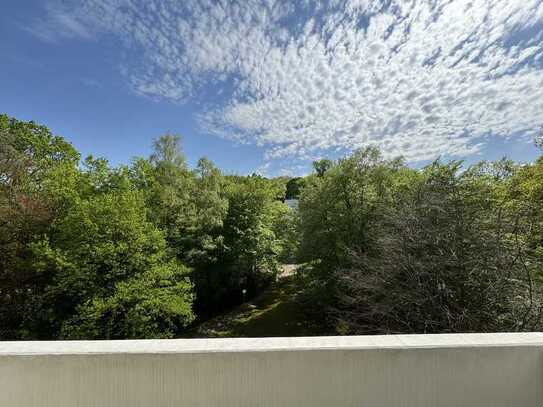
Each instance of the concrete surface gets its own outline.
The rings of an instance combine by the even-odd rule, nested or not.
[[[198,339],[154,341],[0,342],[0,406],[13,407],[163,407],[167,406],[276,407],[282,406],[311,407],[330,406],[411,407],[470,406],[485,407],[543,407],[543,333],[526,334],[409,335],[395,336],[229,339]]]

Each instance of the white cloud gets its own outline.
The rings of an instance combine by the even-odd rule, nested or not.
[[[543,0],[390,0],[279,1],[275,0],[212,1],[208,0],[87,0],[82,4],[78,1],[69,13],[64,9],[52,15],[72,35],[88,37],[91,31],[105,31],[119,35],[129,47],[145,55],[140,65],[127,67],[127,75],[137,93],[180,101],[196,100],[205,88],[222,94],[216,103],[207,101],[199,117],[205,129],[222,137],[264,146],[268,160],[287,157],[310,159],[327,151],[346,151],[369,145],[378,145],[387,156],[402,154],[410,161],[430,159],[440,155],[465,156],[477,153],[494,136],[530,135],[543,126]]]
[[[77,11],[70,7],[66,7],[62,3],[53,2],[45,4],[45,15],[40,19],[22,27],[24,29],[45,42],[56,43],[60,40],[75,38],[80,38],[89,39],[93,38],[93,32],[87,25],[82,17]]]

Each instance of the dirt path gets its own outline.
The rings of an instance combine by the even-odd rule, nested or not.
[[[277,282],[273,284],[265,291],[251,301],[243,304],[229,312],[206,321],[190,331],[186,336],[191,337],[257,337],[290,336],[309,336],[319,334],[317,328],[309,324],[296,300],[297,290],[295,280],[295,265],[285,265]]]

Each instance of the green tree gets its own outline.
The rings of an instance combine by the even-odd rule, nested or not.
[[[370,148],[358,151],[350,157],[340,161],[321,176],[308,176],[299,204],[301,251],[302,261],[319,261],[327,268],[342,264],[347,260],[349,252],[355,247],[370,251],[378,232],[371,225],[383,216],[383,212],[392,198],[391,193],[395,178],[401,169],[401,161],[396,160],[390,161],[383,160],[378,150]]]
[[[524,215],[522,220],[527,223],[530,232],[528,237],[530,246],[533,250],[543,247],[543,157],[541,157],[533,164],[519,167],[511,178],[508,188],[509,197],[512,205],[516,211]]]
[[[327,159],[321,159],[313,162],[313,167],[317,175],[317,176],[322,177],[334,164],[331,160]]]
[[[292,209],[285,205],[277,207],[277,208],[272,227],[280,248],[278,260],[282,263],[290,264],[298,262],[299,244],[299,225],[297,209]]]
[[[224,251],[218,263],[207,271],[197,283],[199,295],[198,301],[204,309],[216,311],[227,306],[239,303],[243,299],[242,290],[247,290],[247,296],[250,297],[259,291],[275,277],[278,256],[281,251],[281,243],[273,230],[275,222],[285,209],[283,204],[276,198],[281,195],[276,183],[258,176],[248,177],[229,177],[226,187],[226,193],[228,200],[228,209],[223,227]]]
[[[79,154],[62,138],[53,136],[46,127],[0,116],[0,289],[0,338],[5,339],[49,339],[61,336],[70,338],[139,337],[172,337],[195,318],[192,311],[192,285],[189,280],[190,270],[173,257],[162,232],[148,220],[149,213],[145,198],[155,193],[155,168],[137,159],[133,168],[124,167],[110,168],[106,160],[88,157],[79,170]]]
[[[42,238],[48,231],[52,222],[65,211],[74,195],[79,155],[72,146],[61,138],[52,135],[46,127],[30,122],[23,122],[0,114],[0,339],[13,339],[32,336],[29,327],[37,334],[40,329],[35,326],[36,315],[43,307],[38,298],[51,277],[40,273],[32,267],[33,257],[29,248],[31,243]]]
[[[206,267],[217,262],[220,255],[224,250],[222,232],[229,205],[225,189],[225,182],[219,169],[208,159],[203,158],[198,161],[194,174],[195,179],[192,185],[193,190],[191,194],[194,211],[191,226],[186,230],[187,240],[185,260],[190,264],[196,267]]]
[[[292,178],[287,182],[286,187],[286,194],[285,198],[288,199],[299,199],[300,194],[304,184],[304,178],[298,177],[294,177],[296,178]]]
[[[187,282],[188,269],[174,260],[160,265],[156,265],[133,278],[117,283],[112,294],[106,297],[95,297],[78,307],[77,314],[66,322],[62,328],[61,337],[76,339],[172,338],[177,334],[195,318],[191,306],[193,295],[191,285]]]
[[[162,233],[146,219],[146,210],[140,193],[136,191],[102,193],[91,198],[78,200],[63,219],[57,221],[48,239],[33,246],[34,255],[37,260],[33,268],[54,275],[54,281],[45,291],[44,296],[51,305],[55,331],[67,337],[78,336],[83,332],[90,335],[94,332],[112,337],[122,337],[128,333],[128,327],[140,337],[146,332],[152,332],[152,328],[134,326],[137,320],[128,321],[136,312],[129,308],[122,308],[123,300],[136,302],[142,286],[150,293],[156,294],[156,301],[163,300],[164,304],[155,304],[162,312],[154,315],[154,324],[165,329],[161,335],[170,336],[176,332],[168,321],[175,319],[180,323],[175,329],[181,329],[192,321],[191,305],[192,301],[188,270],[171,259]],[[141,296],[142,303],[133,303],[140,313],[148,304],[148,298]],[[117,304],[115,315],[98,317],[113,305]],[[172,302],[171,292],[180,294],[177,300]],[[169,303],[182,304],[176,311]],[[99,326],[100,321],[107,322],[108,326]]]
[[[543,264],[527,238],[538,228],[524,206],[527,199],[523,197],[520,204],[512,200],[514,186],[526,185],[517,174],[531,172],[532,168],[517,170],[510,162],[484,163],[464,170],[460,161],[444,164],[437,162],[420,171],[408,169],[398,161],[383,161],[376,151],[365,150],[341,161],[323,176],[310,178],[303,192],[300,207],[302,247],[306,260],[314,262],[306,273],[306,287],[313,289],[315,294],[311,298],[326,314],[329,321],[339,333],[417,333],[522,330],[538,329],[542,309],[542,292],[536,278]]]
[[[154,151],[149,160],[152,169],[151,178],[148,183],[149,189],[146,193],[150,217],[159,228],[165,231],[168,243],[175,251],[178,258],[183,258],[186,248],[186,236],[185,231],[193,227],[196,209],[193,201],[194,181],[194,174],[187,168],[185,158],[182,152],[179,136],[165,135],[154,141]]]

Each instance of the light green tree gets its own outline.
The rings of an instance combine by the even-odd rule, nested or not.
[[[134,310],[122,307],[122,300],[131,292],[130,300],[137,309],[146,310],[148,298],[141,296],[142,303],[137,303],[137,294],[146,290],[156,295],[156,302],[166,301],[162,304],[154,303],[162,312],[154,315],[154,323],[164,328],[162,336],[171,336],[190,323],[194,317],[191,311],[192,297],[188,270],[171,257],[162,232],[147,220],[143,197],[136,191],[102,193],[91,198],[78,200],[64,217],[57,221],[48,239],[32,246],[36,261],[34,267],[45,273],[53,273],[55,277],[45,294],[51,305],[54,321],[59,325],[57,329],[65,337],[85,337],[97,332],[98,337],[122,337],[128,333],[127,323],[139,336],[152,332],[143,326],[136,327],[137,319],[129,321],[134,315]],[[112,327],[106,316],[97,317],[117,301],[121,302],[114,316],[116,331]],[[171,293],[178,293],[178,298],[173,302]],[[172,327],[171,320],[178,320],[178,325]],[[144,286],[145,290],[129,290]],[[100,321],[107,325],[101,327]],[[177,308],[170,306],[176,304]]]

